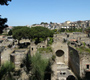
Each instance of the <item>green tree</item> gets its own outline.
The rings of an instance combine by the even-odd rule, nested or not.
[[[30,31],[31,39],[35,39],[35,43],[37,44],[38,43],[42,41],[40,40],[44,40],[48,37],[52,37],[53,35],[53,31],[52,31],[47,28],[39,26],[37,27],[38,26],[34,27],[33,26],[30,30],[32,31]]]
[[[4,28],[8,27],[8,25],[4,24],[7,22],[7,18],[1,18],[1,14],[0,17],[0,33],[2,33]],[[10,0],[0,0],[0,5],[8,5],[8,1],[12,1]]]
[[[23,37],[23,33],[21,29],[20,30],[14,31],[13,36],[13,38],[18,40],[18,45],[19,43],[19,42],[22,38]]]
[[[13,1],[11,0],[0,0],[0,4],[3,5],[8,5],[8,1]]]
[[[12,31],[11,29],[8,33],[8,35],[12,35]]]
[[[55,32],[53,33],[57,33],[57,29],[55,29],[51,31]]]
[[[22,38],[26,39],[26,38],[30,39],[30,28],[23,26],[24,27],[20,26],[18,27],[14,27],[12,30],[12,32],[13,38],[18,40],[18,44],[19,42]]]
[[[41,24],[49,24],[46,22],[41,22]]]
[[[66,29],[62,28],[58,31],[61,32],[65,32]]]
[[[44,40],[48,37],[52,37],[54,32],[50,30],[47,28],[39,26],[40,27],[33,27],[31,28],[25,27],[19,26],[21,27],[16,27],[12,29],[13,37],[14,39],[18,39],[18,43],[22,38],[33,39],[34,39],[36,44]]]

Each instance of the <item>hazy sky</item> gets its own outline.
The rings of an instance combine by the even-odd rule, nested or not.
[[[10,26],[25,25],[31,25],[35,23],[48,22],[48,23],[51,22],[55,22],[59,23],[64,22],[68,20],[72,21],[83,20],[90,20],[90,0],[11,0],[13,1],[8,3],[10,4],[7,6],[1,6],[0,4],[0,15],[3,15],[0,17],[4,18],[4,17],[8,18],[8,22],[6,23]]]

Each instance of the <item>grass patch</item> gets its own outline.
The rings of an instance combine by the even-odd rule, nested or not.
[[[52,52],[52,51],[51,47],[46,47],[48,48],[40,48],[37,50],[41,53],[46,52],[47,53]]]

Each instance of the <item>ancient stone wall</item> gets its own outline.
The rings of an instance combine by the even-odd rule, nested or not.
[[[84,52],[80,54],[80,75],[82,78],[86,76],[86,72],[90,72],[90,53],[86,53]]]
[[[73,48],[69,46],[69,66],[77,77],[81,76],[80,75],[80,60],[79,56],[78,51]]]
[[[31,56],[35,55],[35,54],[37,50],[37,45],[32,45],[31,44],[30,49]]]
[[[1,51],[0,53],[0,67],[1,65]]]
[[[25,49],[17,49],[19,50],[15,50],[11,53],[10,57],[10,61],[14,63],[15,65],[15,70],[20,69],[21,63],[22,65],[22,60],[24,59],[27,54],[29,54],[30,50],[29,52],[29,49],[25,50],[27,49],[23,50]]]
[[[59,49],[60,50],[64,52],[64,56],[63,54],[62,59],[65,61],[62,61],[68,65],[68,47],[67,43],[58,42],[54,42],[52,45],[53,54],[55,54],[56,56],[56,58],[57,62],[61,62],[61,58],[60,60],[61,57],[59,57],[56,55],[56,53]]]
[[[46,48],[47,46],[47,40],[46,40],[42,42],[37,44],[37,46],[33,41],[30,46],[30,50],[31,56],[34,55],[36,54],[34,53],[36,53],[38,48]]]

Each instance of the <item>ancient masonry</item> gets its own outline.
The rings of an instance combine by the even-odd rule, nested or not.
[[[15,65],[15,70],[19,70],[21,68],[22,62],[26,55],[30,53],[30,50],[28,49],[23,50],[25,49],[16,49],[18,50],[13,50],[10,55],[10,61],[14,63]]]
[[[52,75],[51,80],[57,80],[55,79],[60,80],[65,80],[71,75],[74,77],[73,73],[68,69],[69,67],[69,63],[68,65],[69,59],[69,53],[68,46],[66,42],[64,42],[64,39],[65,35],[64,38],[62,34],[62,36],[59,34],[55,34],[53,40],[54,38],[54,41],[52,45],[53,54],[56,56],[56,61],[53,68],[52,68],[54,72],[54,75]]]
[[[87,36],[86,34],[80,33],[62,33],[60,34],[55,34],[53,38],[54,40],[53,44],[51,45],[53,52],[53,56],[54,54],[56,56],[56,60],[54,61],[56,61],[54,65],[56,67],[53,67],[54,74],[51,78],[51,80],[57,80],[55,79],[60,80],[66,80],[68,76],[72,75],[74,76],[75,73],[75,75],[78,77],[84,78],[86,75],[86,77],[90,76],[90,53],[88,52],[82,52],[82,53],[78,51],[75,47],[79,47],[83,45],[82,44],[84,41],[88,48],[89,46],[90,48],[90,40]],[[26,55],[29,53],[32,55],[34,55],[36,52],[38,48],[43,48],[47,47],[47,40],[44,42],[40,43],[37,45],[33,44],[35,43],[33,41],[30,46],[26,49],[25,50],[23,49],[16,49],[11,52],[9,56],[10,56],[10,60],[15,64],[15,68],[18,69],[20,69],[21,61],[25,56]],[[1,59],[2,53],[1,51],[4,51],[2,50],[1,49],[0,54],[0,64],[1,66],[2,61]],[[70,45],[68,45],[68,42],[70,42]],[[72,71],[74,72],[74,75],[72,72]],[[1,48],[3,49],[5,48]]]
[[[78,78],[82,78],[90,76],[90,53],[88,52],[83,51],[82,53],[76,49],[77,48],[80,48],[84,42],[88,48],[90,44],[90,40],[87,36],[87,34],[81,33],[76,32],[78,33],[76,33],[70,33],[66,34],[68,33],[55,34],[54,37],[54,41],[52,45],[53,53],[54,54],[56,55],[56,65],[57,63],[56,67],[57,67],[56,71],[57,71],[55,75],[57,76],[56,78],[60,79],[58,80],[65,79],[69,76],[69,74],[66,78],[66,76],[61,76],[60,73],[61,72],[65,71],[65,69],[70,68],[77,77]],[[68,42],[72,45],[67,45],[68,43]],[[59,78],[60,76],[64,78]],[[75,48],[73,46],[77,47]],[[62,68],[61,66],[62,64]],[[66,72],[68,72],[67,70]],[[59,73],[59,77],[58,75]],[[53,78],[52,80],[54,80]]]

